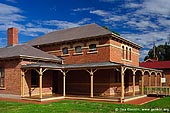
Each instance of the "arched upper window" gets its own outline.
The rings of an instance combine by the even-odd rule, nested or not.
[[[90,53],[92,51],[96,51],[97,49],[96,48],[96,44],[91,44],[90,43],[89,48]]]
[[[128,61],[128,47],[126,47],[126,58]]]
[[[66,47],[65,46],[62,50],[63,54],[68,54],[68,48]]]
[[[132,54],[131,51],[132,51],[130,47],[129,52],[129,60],[133,59],[131,58]]]
[[[123,45],[122,47],[122,57],[124,60],[124,49],[125,49]]]
[[[75,48],[75,52],[78,53],[82,53],[82,47],[80,46],[76,46]]]

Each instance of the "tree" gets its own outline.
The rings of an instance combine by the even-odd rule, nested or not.
[[[110,32],[114,32],[113,33],[120,36],[121,35],[113,30]],[[110,31],[108,27],[106,26],[104,26],[102,27]]]
[[[151,49],[149,51],[147,56],[145,56],[144,60],[150,59],[154,59],[154,57],[156,57],[158,58],[158,61],[165,61],[170,60],[170,45],[160,45],[156,47],[155,45],[155,56],[154,55],[154,47]]]

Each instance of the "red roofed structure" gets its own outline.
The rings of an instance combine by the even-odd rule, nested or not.
[[[170,61],[160,61],[150,60],[152,59],[145,61],[146,62],[142,62],[139,64],[141,67],[150,68],[159,69],[163,70],[164,76],[165,79],[166,77],[166,83],[163,85],[170,86]]]
[[[170,69],[170,61],[157,61],[151,62],[153,61],[149,61],[147,62],[141,62],[140,65],[142,67],[152,68],[159,69]]]

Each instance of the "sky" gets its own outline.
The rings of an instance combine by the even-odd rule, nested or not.
[[[153,41],[157,45],[164,44],[167,40],[167,38],[170,33],[170,0],[1,0],[0,3],[0,47],[3,47],[7,46],[7,29],[11,27],[17,27],[19,30],[19,43],[21,44],[45,34],[53,31],[58,30],[80,26],[88,24],[95,23],[101,26],[107,26],[111,30],[113,30],[118,33],[124,38],[140,45],[143,47],[140,52],[140,61],[142,61],[147,54],[149,49],[153,48]]]

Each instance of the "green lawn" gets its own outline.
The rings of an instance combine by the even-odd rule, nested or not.
[[[0,113],[116,113],[128,113],[126,112],[133,113],[147,113],[152,111],[154,113],[160,113],[166,110],[166,109],[170,110],[170,97],[167,97],[148,103],[144,105],[134,105],[120,104],[116,104],[97,102],[92,102],[72,100],[65,100],[48,104],[35,104],[21,103],[4,101],[0,101]]]

